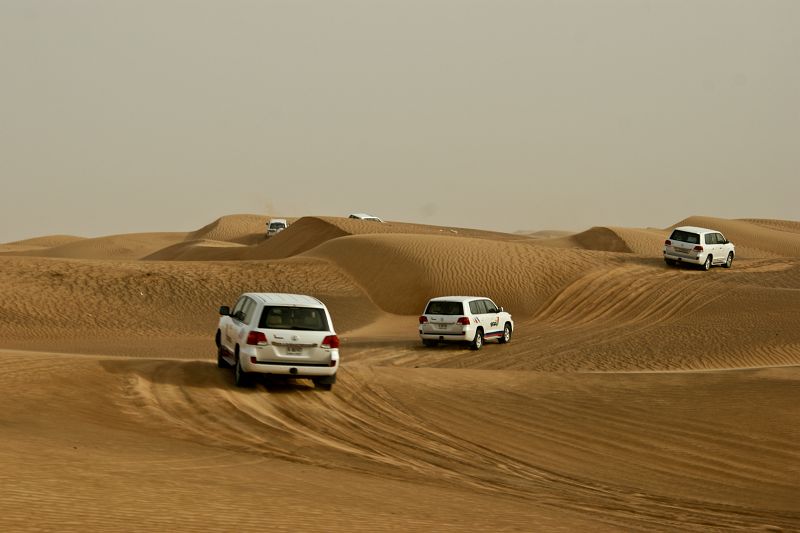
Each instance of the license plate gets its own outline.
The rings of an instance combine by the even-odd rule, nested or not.
[[[287,354],[290,355],[297,355],[301,354],[303,350],[302,346],[296,345],[288,345],[287,348]]]
[[[447,324],[438,324],[435,326],[439,329],[447,329]]]

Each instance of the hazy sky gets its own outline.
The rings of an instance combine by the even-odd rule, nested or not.
[[[800,219],[800,0],[520,0],[275,1],[205,0],[0,0],[0,242],[53,234],[93,236],[132,232],[193,230],[225,214],[342,215],[361,210],[392,220],[504,230],[583,229],[596,225],[664,227],[690,215]]]

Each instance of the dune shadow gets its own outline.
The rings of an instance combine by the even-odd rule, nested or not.
[[[666,264],[663,258],[657,257],[647,257],[634,255],[625,258],[625,263],[656,268],[663,270],[701,270],[701,266],[688,263],[676,263],[675,266]]]
[[[434,346],[426,346],[419,343],[410,344],[405,346],[415,352],[423,353],[430,352],[466,352],[468,353],[473,351],[470,347],[468,343],[446,342],[442,342]],[[496,344],[492,342],[486,344]]]

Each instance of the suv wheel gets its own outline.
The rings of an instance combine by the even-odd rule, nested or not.
[[[727,257],[726,261],[724,265],[725,268],[731,268],[734,257],[734,256],[733,252],[730,252]]]
[[[711,269],[713,259],[711,255],[708,255],[703,265],[703,270],[707,271]]]
[[[483,335],[483,330],[479,328],[476,332],[475,336],[471,344],[471,348],[474,350],[480,350],[483,345],[484,338]]]
[[[332,387],[336,380],[335,376],[329,377],[324,377],[312,378],[312,382],[314,383],[315,388],[325,391],[331,391]]]
[[[500,343],[507,343],[510,341],[512,332],[511,327],[509,323],[506,323],[504,327],[503,333],[499,340]]]
[[[238,349],[234,371],[234,383],[236,387],[243,388],[249,386],[249,378],[248,373],[243,370],[241,366],[241,359],[238,355]]]
[[[224,357],[224,350],[221,344],[221,332],[218,330],[216,334],[215,340],[217,348],[217,354],[218,358],[217,363],[219,368],[227,368],[230,366],[227,362]]]

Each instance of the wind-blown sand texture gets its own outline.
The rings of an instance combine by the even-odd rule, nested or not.
[[[680,531],[800,531],[800,221],[691,217],[665,229],[596,227],[580,233],[511,234],[393,222],[386,224],[332,217],[302,217],[273,238],[264,238],[266,215],[229,215],[193,232],[134,234],[94,238],[52,236],[0,245],[0,531],[7,531]],[[216,368],[213,340],[220,305],[230,305],[245,290],[314,294],[328,304],[341,340],[342,368],[332,393],[315,390],[310,382],[263,380],[253,389],[235,389],[230,371]],[[510,345],[489,344],[476,353],[458,345],[424,349],[416,335],[417,318],[428,298],[446,294],[488,295],[515,315],[516,329]],[[668,268],[661,258],[661,247],[672,226],[699,225],[719,229],[737,245],[733,269]]]

